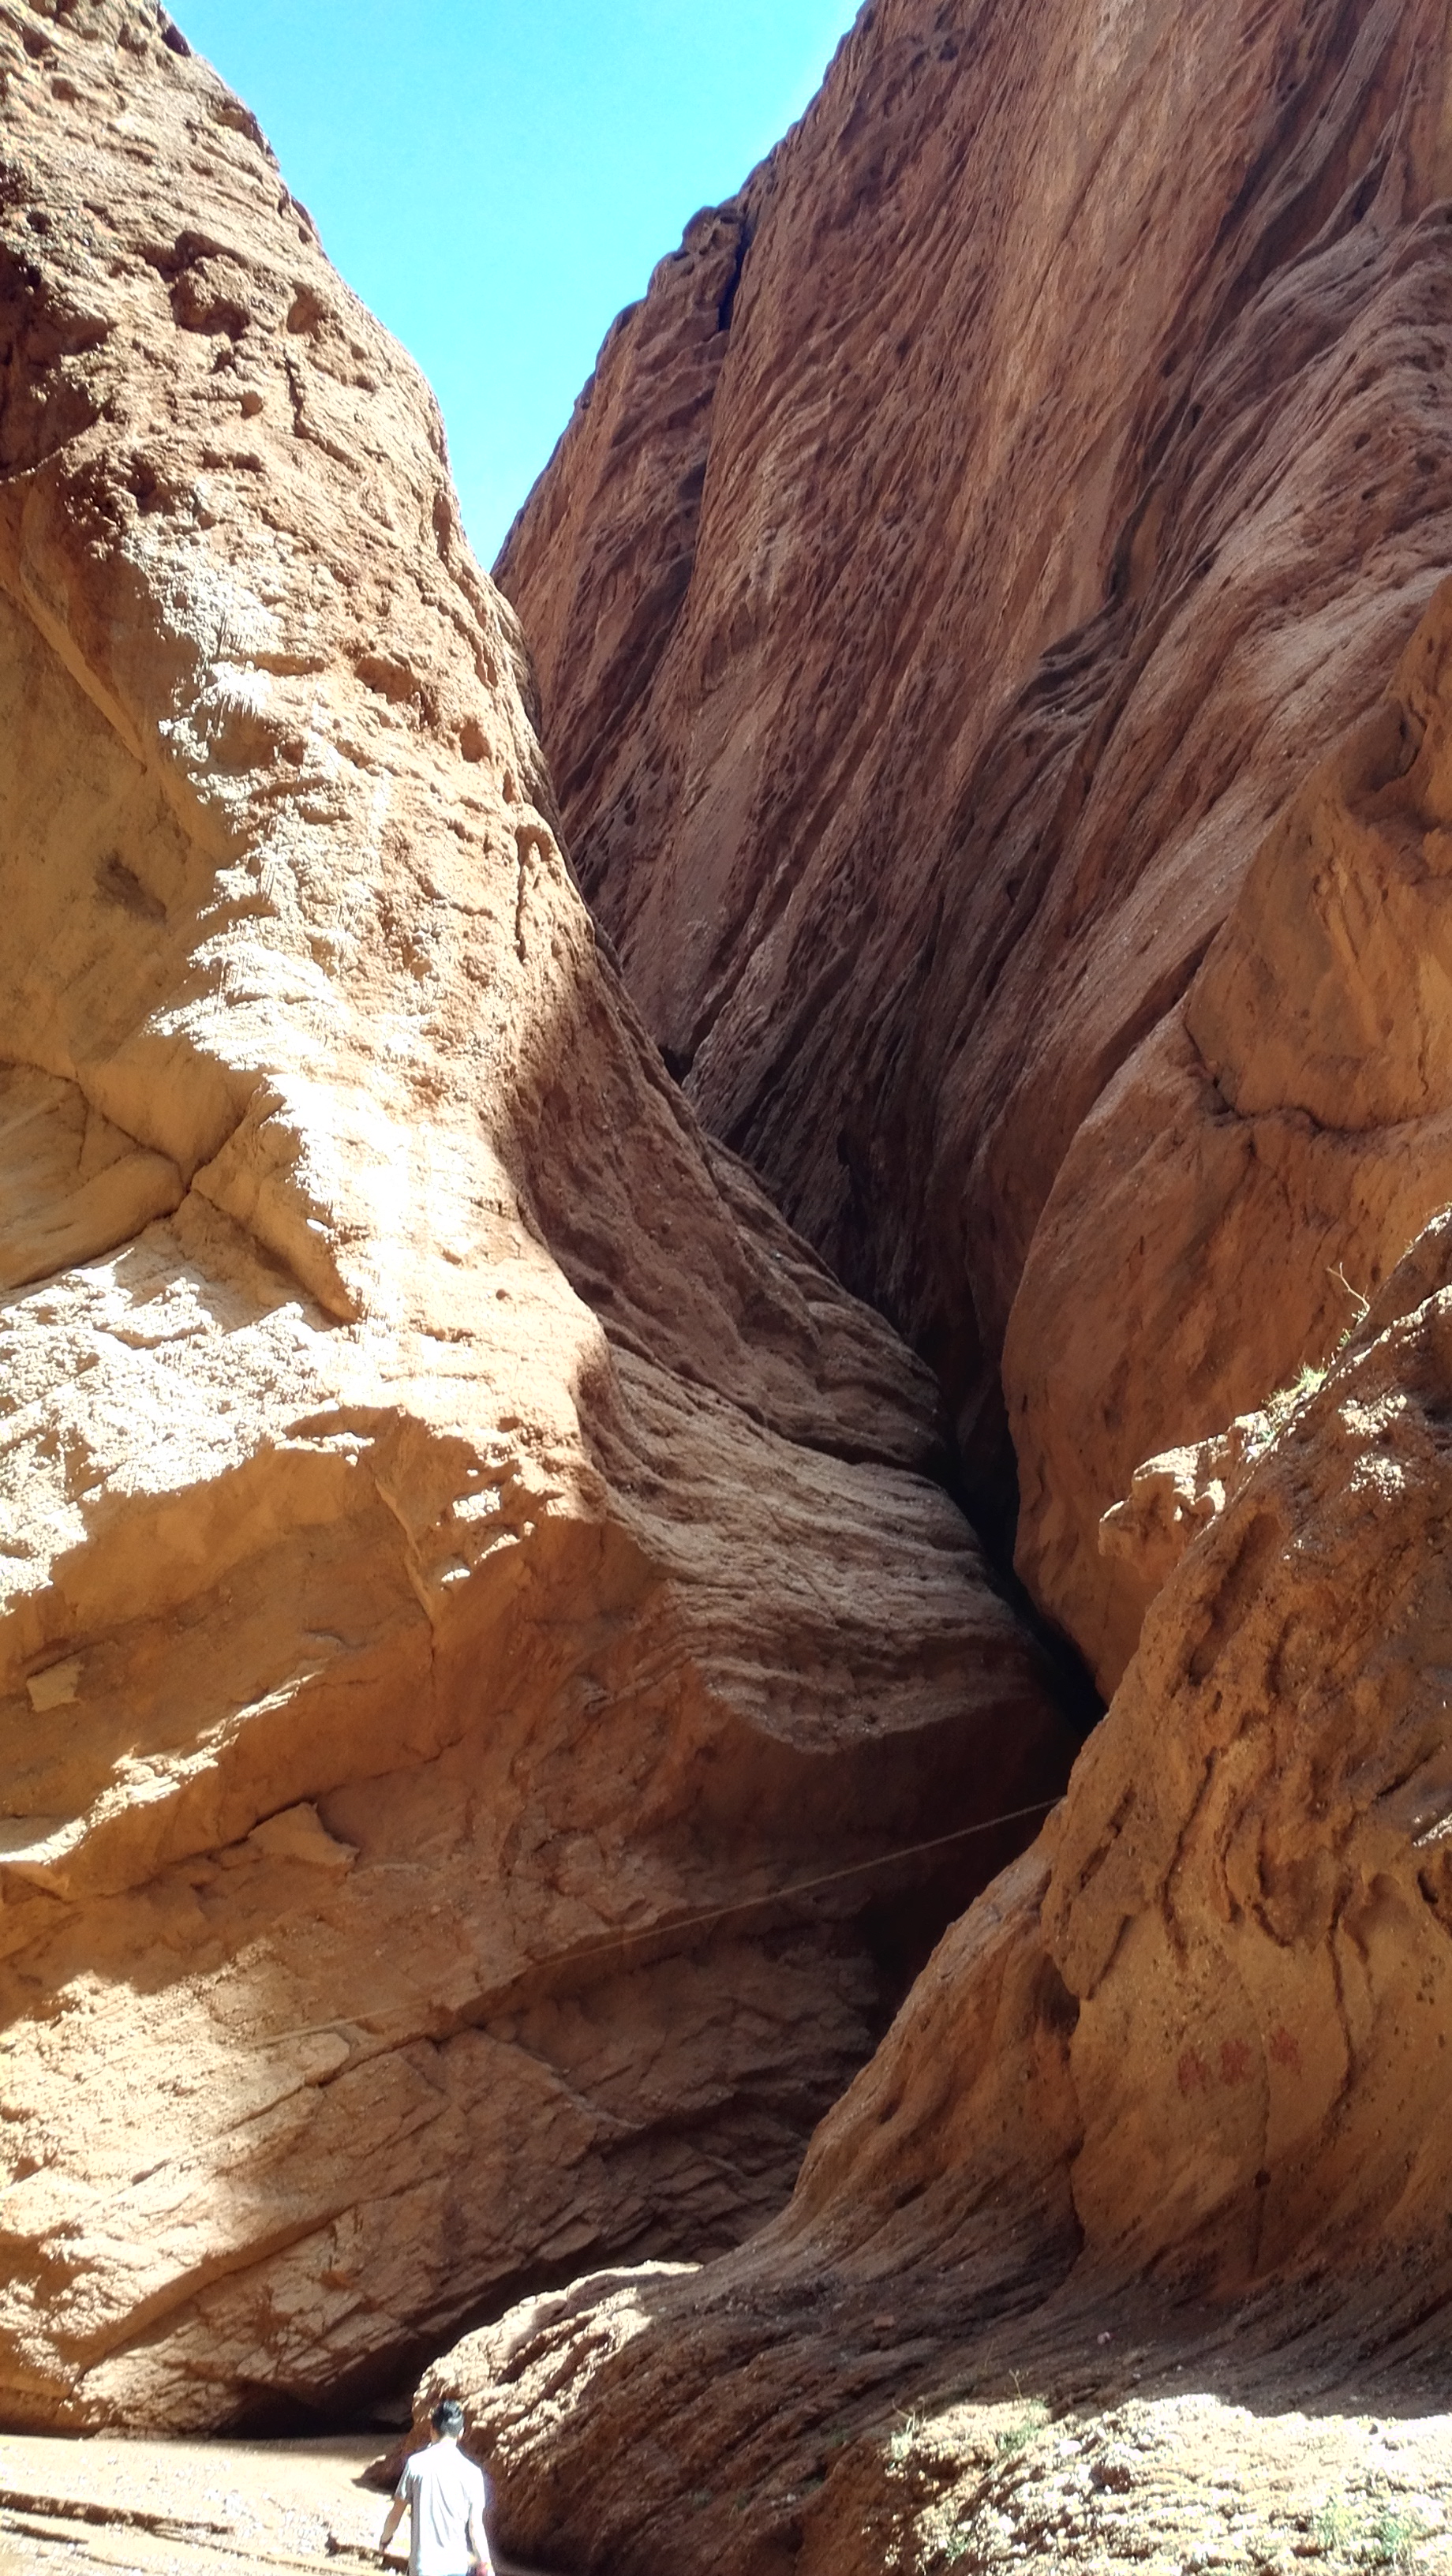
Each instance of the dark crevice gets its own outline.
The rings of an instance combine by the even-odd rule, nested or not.
[[[985,1573],[992,1589],[1012,1611],[1033,1646],[1048,1693],[1080,1742],[1085,1741],[1103,1716],[1107,1705],[1083,1656],[1068,1635],[1042,1612],[1014,1568],[1018,1500],[1016,1462],[1004,1423],[1004,1450],[997,1490],[986,1495],[982,1480],[970,1482],[958,1443],[950,1431],[944,1487],[972,1527],[984,1553]]]
[[[1013,1609],[1034,1645],[1051,1696],[1081,1743],[1086,1740],[1103,1717],[1107,1706],[1087,1663],[1070,1637],[1043,1613],[1011,1566],[990,1560],[990,1577],[994,1588]]]
[[[729,332],[731,325],[736,301],[751,240],[751,227],[744,213],[740,220],[735,258],[731,272],[717,308],[717,330],[721,333]]]

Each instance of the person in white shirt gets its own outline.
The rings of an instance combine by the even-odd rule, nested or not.
[[[384,2555],[406,2509],[411,2513],[409,2576],[467,2576],[476,2568],[485,2576],[495,2576],[484,2521],[491,2499],[485,2473],[457,2448],[465,2423],[463,2408],[455,2399],[442,2400],[432,2411],[430,2446],[407,2457],[380,2539],[380,2555]]]

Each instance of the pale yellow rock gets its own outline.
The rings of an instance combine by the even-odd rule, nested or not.
[[[1116,1579],[1138,1596],[1141,1611],[1147,1608],[1196,1536],[1223,1511],[1271,1433],[1270,1418],[1264,1414],[1242,1417],[1220,1436],[1169,1451],[1148,1461],[1135,1472],[1128,1496],[1102,1516],[1097,1537],[1100,1556],[1111,1561]]]
[[[266,1858],[296,1861],[308,1866],[338,1872],[350,1870],[357,1857],[356,1848],[327,1833],[312,1802],[303,1802],[255,1825],[245,1840],[250,1848]]]
[[[174,1212],[184,1192],[180,1174],[168,1157],[140,1149],[89,1106],[80,1086],[25,1067],[0,1067],[0,1287],[17,1287],[114,1248],[139,1232],[153,1218]]]

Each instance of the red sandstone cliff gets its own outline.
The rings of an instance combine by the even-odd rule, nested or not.
[[[1326,1127],[1442,1111],[1445,1094],[1393,1085],[1373,1110],[1291,1089],[1215,1106],[1216,1047],[1176,1009],[1288,795],[1374,703],[1452,551],[1452,244],[1444,0],[1139,0],[1115,9],[880,0],[864,9],[811,110],[733,206],[698,220],[621,323],[498,567],[532,642],[572,854],[637,1000],[708,1125],[746,1155],[825,1257],[908,1332],[946,1386],[982,1508],[1009,1507],[1000,1357],[1017,1296],[1007,1407],[1024,1493],[1021,1570],[1112,1684],[1142,1605],[1103,1597],[1095,1527],[1147,1456],[1217,1428],[1330,1347],[1355,1311],[1333,1272],[1371,1288],[1447,1189],[1410,1181],[1372,1226],[1327,1176],[1319,1239],[1283,1261],[1270,1196],[1241,1223],[1233,1174],[1264,1160],[1270,1107]],[[1182,1190],[1180,1252],[1142,1246],[1139,1204],[1152,1165],[1156,1191]],[[1125,1187],[1084,1160],[1100,1103],[1138,1161]],[[1353,1048],[1378,1045],[1388,1003],[1364,1017]],[[1195,1274],[1195,1322],[1174,1329],[1188,1269]]]
[[[1255,1424],[1237,1481],[1163,1585],[1128,1673],[1040,1840],[948,1934],[877,2056],[815,2138],[792,2207],[749,2246],[698,2273],[620,2275],[532,2302],[442,2360],[421,2394],[460,2390],[501,2477],[510,2542],[579,2569],[864,2576],[886,2564],[1034,2568],[1290,2564],[1294,2526],[1280,2518],[1256,2555],[1207,2531],[1204,2504],[1235,2458],[1198,2458],[1202,2515],[1174,2559],[1164,2551],[1174,2483],[1126,2440],[1126,2399],[1237,2398],[1249,2412],[1223,2438],[1244,2449],[1279,2425],[1283,2452],[1315,2452],[1305,2413],[1440,2420],[1442,2507],[1423,2535],[1446,2534],[1446,2321],[1452,2298],[1452,2165],[1446,2114],[1452,2034],[1452,1592],[1444,1536],[1452,1501],[1452,1217],[1443,1217],[1393,1272],[1354,1343],[1290,1416]],[[1065,2466],[1100,2410],[1118,2436],[1092,2475]],[[1120,2539],[1093,2513],[1095,2483],[1138,2503],[1137,2528]],[[1039,2455],[1040,2528],[1013,2527],[1029,2446]],[[1312,2509],[1298,2556],[1332,2555]]]
[[[0,2199],[0,2421],[204,2425],[357,2396],[529,2281],[621,2252],[726,2245],[785,2197],[807,2135],[889,2017],[907,1933],[941,1921],[1012,1845],[970,1844],[936,1887],[865,1874],[824,1906],[687,1919],[1054,1792],[1065,1741],[1034,1663],[939,1487],[934,1390],[880,1320],[843,1293],[679,1098],[597,944],[556,839],[511,616],[464,548],[428,388],[333,273],[245,110],[149,0],[39,0],[0,10]]]
[[[708,1124],[748,1155],[815,1243],[908,1331],[941,1375],[984,1503],[1007,1508],[1006,1427],[1022,1492],[1018,1565],[1114,1694],[1039,1842],[948,1933],[874,2060],[817,2134],[788,2212],[704,2271],[620,2273],[533,2300],[439,2361],[422,2394],[458,2387],[499,2470],[514,2545],[613,2576],[854,2576],[899,2567],[1285,2563],[1286,2528],[1254,2559],[1155,2524],[1111,2546],[1089,2489],[1131,2493],[1147,2473],[1124,2432],[1131,2395],[1241,2394],[1255,2422],[1386,2408],[1400,2426],[1443,2409],[1452,2247],[1448,1449],[1452,1396],[1452,962],[1445,917],[1452,824],[1452,224],[1447,11],[1420,1],[917,10],[892,0],[864,10],[812,110],[732,207],[698,221],[621,324],[499,567],[532,638],[575,860],[638,1000]],[[1012,2519],[1009,2464],[1041,2437],[1043,2525]],[[1097,2406],[1121,2431],[1075,2485],[1075,2438]],[[1296,2550],[1331,2549],[1309,2513]]]
[[[838,1288],[668,1080],[570,882],[513,620],[463,550],[427,391],[333,275],[245,113],[149,5],[85,0],[0,14],[6,145],[0,176],[0,1247],[3,1251],[0,2404],[9,2420],[201,2423],[356,2394],[527,2284],[536,2295],[443,2363],[498,2457],[516,2543],[615,2576],[865,2576],[908,2536],[894,2419],[1050,2383],[1061,2411],[1187,2355],[1245,2383],[1291,2346],[1306,2388],[1426,2395],[1452,2287],[1447,2042],[1449,1232],[1446,853],[1452,822],[1452,609],[1444,358],[1452,282],[1441,160],[1446,26],[1429,6],[865,14],[805,124],[627,316],[505,563],[532,628],[578,861],[692,1096],[939,1366],[989,1493],[1000,1360],[1025,1493],[1020,1563],[1118,1691],[1045,1833],[945,1937],[876,2056],[817,2133],[790,2208],[715,2266],[539,2287],[601,2259],[728,2246],[781,2202],[808,2128],[867,2053],[891,2000],[890,1939],[860,1903],[684,1923],[1055,1787],[1064,1743],[1033,1660],[942,1491],[932,1385],[879,1319]]]

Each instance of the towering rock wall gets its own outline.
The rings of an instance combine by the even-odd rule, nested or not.
[[[541,652],[543,727],[588,747],[564,794],[580,868],[642,1005],[709,1124],[759,1165],[796,1221],[913,1334],[942,1376],[981,1495],[1005,1502],[993,1417],[1012,1430],[1022,1494],[1018,1563],[1114,1695],[1043,1835],[946,1936],[873,2062],[818,2132],[788,2212],[704,2271],[614,2273],[532,2301],[440,2361],[422,2393],[458,2388],[502,2477],[508,2536],[523,2552],[617,2576],[856,2576],[889,2565],[1201,2563],[1153,2525],[1116,2558],[1084,2490],[1135,2491],[1145,2466],[1118,2444],[1070,2491],[1075,2428],[1096,2405],[1208,2386],[1268,2414],[1427,2416],[1443,2407],[1451,2242],[1447,1425],[1452,1415],[1452,995],[1445,915],[1452,814],[1452,235],[1447,12],[1419,1],[919,10],[866,8],[811,112],[734,206],[698,223],[622,324],[500,567]],[[1045,2524],[1031,2544],[1000,2510],[1008,2468],[1040,2431]],[[962,2527],[922,2520],[934,2459],[979,2500]],[[630,520],[669,533],[672,584],[631,576]],[[706,326],[734,233],[745,253]]]
[[[741,1903],[1054,1793],[1064,1742],[1034,1666],[940,1489],[932,1386],[879,1320],[843,1294],[681,1102],[598,948],[556,840],[513,620],[466,552],[428,389],[333,274],[249,116],[148,0],[5,0],[0,12],[0,1816],[0,2420],[209,2424],[357,2395],[531,2279],[611,2254],[727,2244],[784,2197],[807,2130],[868,2050],[892,2004],[891,1921],[863,1919],[874,1871],[801,1910]],[[1006,1846],[966,1843],[927,1903],[942,1918]]]
[[[1452,1733],[1445,1688],[1452,1610],[1444,1532],[1452,1501],[1452,1218],[1442,1217],[1390,1276],[1354,1342],[1288,1419],[1259,1418],[1236,1479],[1150,1608],[1136,1657],[1039,1842],[948,1933],[880,2052],[817,2134],[791,2209],[747,2247],[698,2273],[615,2275],[530,2304],[441,2361],[422,2392],[461,2391],[502,2483],[510,2544],[581,2570],[866,2576],[882,2566],[1254,2564],[1245,2530],[1220,2537],[1210,2491],[1231,2462],[1198,2458],[1200,2533],[1166,2554],[1173,2489],[1121,2432],[1091,2471],[1073,2462],[1086,2423],[1130,2397],[1242,2399],[1246,2443],[1277,2429],[1314,2495],[1350,2507],[1317,2469],[1306,2415],[1380,2417],[1446,2458],[1446,2321],[1452,2298],[1452,2162],[1446,2113],[1452,2034]],[[1006,2488],[1030,2445],[1038,2447],[1039,2529],[1014,2533]],[[1106,2487],[1139,2527],[1118,2544],[1093,2487]],[[1296,2554],[1329,2558],[1338,2544],[1306,2516]],[[943,2488],[961,2491],[961,2529],[931,2515]],[[1263,2555],[1291,2564],[1292,2526],[1283,2519]]]
[[[1286,1254],[1276,1222],[1227,1212],[1205,1157],[1260,1162],[1272,1131],[1225,1128],[1208,1000],[1184,1022],[1176,1009],[1287,798],[1373,707],[1452,552],[1452,248],[1445,0],[1135,0],[1116,6],[879,0],[863,10],[811,110],[735,204],[697,222],[621,324],[499,566],[538,654],[544,719],[575,859],[640,1005],[709,1126],[747,1156],[828,1260],[903,1326],[943,1379],[982,1508],[1011,1510],[1000,1358],[1027,1269],[1006,1394],[1024,1493],[1021,1569],[1112,1684],[1142,1605],[1103,1597],[1094,1526],[1149,1455],[1216,1429],[1332,1345],[1356,1311],[1333,1273],[1371,1289],[1430,1210],[1413,1187],[1369,1230],[1334,1184],[1318,1240]],[[1139,1189],[1151,1162],[1183,1200],[1181,1269],[1143,1232]],[[1329,1125],[1364,1114],[1289,1087],[1262,1105]],[[1200,1271],[1193,1328],[1170,1330],[1186,1270]]]

